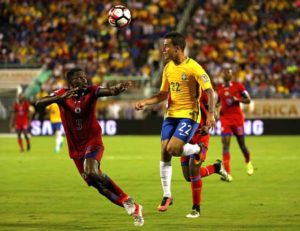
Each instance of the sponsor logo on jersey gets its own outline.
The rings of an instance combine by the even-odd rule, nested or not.
[[[209,82],[210,80],[207,74],[202,74],[201,77],[204,82]]]
[[[81,108],[80,107],[76,107],[74,111],[75,111],[76,114],[79,114],[81,112]]]

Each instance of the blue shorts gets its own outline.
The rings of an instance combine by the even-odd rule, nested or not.
[[[60,122],[56,122],[58,123],[52,123],[52,127],[53,131],[54,132],[61,129],[61,127],[62,123]]]
[[[199,125],[198,123],[191,119],[185,118],[167,118],[163,121],[161,135],[161,140],[171,139],[172,135],[180,139],[186,143],[190,141]]]

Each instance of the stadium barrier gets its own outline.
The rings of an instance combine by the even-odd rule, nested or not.
[[[113,136],[114,135],[159,135],[161,130],[162,119],[154,119],[150,120],[100,120],[99,123],[102,127],[103,135]],[[245,133],[248,135],[258,136],[265,135],[300,135],[300,119],[247,119],[245,122]],[[31,126],[31,134],[34,136],[38,136],[53,135],[53,132],[51,124],[49,120],[45,120],[42,124],[40,120],[33,120]],[[8,133],[9,131],[8,122],[3,122],[3,120],[0,124],[0,133]],[[221,128],[218,120],[216,130],[212,131],[212,135],[220,135]]]
[[[290,118],[299,119],[300,117],[300,100],[298,99],[253,99],[249,105],[241,104],[242,107],[245,114],[245,117],[249,119],[255,118],[268,119],[270,118],[275,119],[279,119]]]

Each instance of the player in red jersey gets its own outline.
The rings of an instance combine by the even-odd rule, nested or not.
[[[225,179],[227,179],[228,175],[225,169],[221,160],[217,160],[215,164],[209,165],[201,168],[202,163],[205,161],[208,149],[209,139],[209,128],[206,124],[207,113],[208,107],[208,99],[206,94],[203,90],[201,97],[199,101],[200,102],[201,120],[198,128],[192,138],[190,142],[192,144],[202,144],[202,148],[200,153],[195,155],[181,157],[181,164],[184,177],[186,181],[191,182],[192,198],[193,204],[191,213],[186,215],[187,218],[198,218],[200,215],[200,209],[202,186],[202,178],[210,175],[216,173],[220,175]]]
[[[30,124],[31,119],[30,118],[30,106],[31,106],[30,102],[26,100],[23,94],[19,94],[17,102],[15,102],[12,106],[12,116],[10,122],[10,127],[15,129],[17,133],[19,147],[21,152],[24,152],[24,149],[22,137],[22,133],[23,133],[26,141],[27,146],[26,149],[28,152],[30,149],[30,138],[28,132],[28,131]]]
[[[123,192],[121,188],[105,174],[101,171],[100,166],[101,159],[104,151],[104,146],[102,142],[102,131],[95,114],[97,98],[105,96],[115,96],[126,90],[131,86],[131,82],[120,83],[112,87],[104,88],[97,86],[88,86],[85,72],[79,68],[74,68],[67,73],[66,78],[69,88],[57,90],[53,95],[42,98],[36,102],[36,106],[46,106],[56,102],[59,106],[61,117],[67,140],[70,158],[71,156],[81,175],[88,185],[94,187],[104,196],[114,203],[125,208],[128,214],[134,216],[134,226],[142,226],[144,223],[142,212],[142,206],[134,202],[127,194]]]
[[[223,149],[223,160],[225,168],[229,175],[228,179],[225,181],[232,181],[231,171],[230,166],[230,151],[229,153],[230,142],[232,134],[236,136],[239,146],[244,156],[246,164],[247,172],[249,175],[253,175],[254,170],[253,166],[250,160],[250,154],[247,147],[245,143],[244,124],[244,116],[242,111],[240,107],[240,103],[249,104],[251,100],[250,97],[243,84],[237,82],[231,81],[233,76],[231,68],[225,68],[222,73],[224,81],[224,83],[219,87],[217,91],[221,108],[220,109],[221,133]],[[220,179],[224,180],[223,178]]]

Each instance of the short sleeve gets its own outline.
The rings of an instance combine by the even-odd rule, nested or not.
[[[199,64],[195,62],[195,64],[193,66],[193,75],[194,75],[196,80],[200,85],[203,90],[205,90],[211,88],[212,88],[211,82],[210,78],[203,68]]]
[[[238,83],[238,87],[239,91],[242,96],[246,94],[248,94],[248,93],[245,87],[242,83]]]
[[[169,83],[167,78],[167,74],[166,74],[167,72],[168,64],[167,64],[164,69],[163,72],[162,81],[160,89],[160,91],[165,91],[165,92],[169,91]]]

